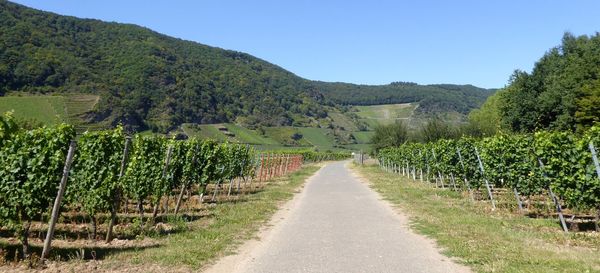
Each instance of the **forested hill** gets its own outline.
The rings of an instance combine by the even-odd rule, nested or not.
[[[420,102],[420,106],[417,110],[423,113],[429,113],[453,111],[465,114],[475,108],[479,107],[485,99],[496,91],[494,90],[485,89],[469,85],[454,85],[450,84],[420,85],[409,82],[396,82],[386,85],[359,85],[343,83],[333,83],[319,82],[318,85],[325,96],[340,104],[361,105],[386,104],[390,104],[416,102]]]
[[[140,129],[146,127],[166,131],[184,122],[206,123],[237,122],[250,126],[258,125],[271,126],[289,125],[314,126],[317,120],[327,116],[327,107],[339,104],[377,104],[391,102],[420,102],[420,109],[453,110],[461,112],[466,108],[480,106],[489,92],[470,92],[459,86],[430,86],[405,88],[384,86],[367,86],[309,81],[299,77],[279,67],[244,53],[217,48],[170,37],[136,25],[103,22],[98,20],[82,19],[40,11],[6,1],[0,0],[0,94],[24,92],[31,93],[90,93],[100,95],[101,99],[90,117],[91,121],[112,124],[123,123]]]

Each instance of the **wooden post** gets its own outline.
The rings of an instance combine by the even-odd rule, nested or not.
[[[480,170],[481,170],[484,181],[486,185],[487,191],[492,204],[492,209],[495,210],[496,208],[491,189],[489,182],[485,176],[484,169],[478,151],[476,147],[473,148],[475,148],[475,152],[478,160]]]
[[[42,252],[41,259],[45,259],[48,255],[51,248],[51,243],[55,228],[56,222],[57,222],[60,210],[60,205],[65,191],[66,185],[71,167],[76,146],[76,141],[71,141],[64,166],[62,178],[60,182],[58,192],[52,210],[51,217]]]
[[[112,205],[111,210],[111,217],[107,231],[106,238],[107,243],[112,240],[113,232],[113,228],[115,224],[121,196],[121,189],[119,188],[115,194]],[[125,172],[128,159],[128,155],[131,142],[131,137],[126,137],[124,147],[123,155],[119,174],[118,179],[120,180],[123,176]]]
[[[568,229],[562,212],[562,208],[560,204],[559,200],[555,194],[553,192],[551,188],[550,183],[548,183],[547,188],[549,194],[552,199],[555,206],[556,211],[559,217],[560,222],[564,232],[568,232]],[[538,160],[539,166],[543,173],[544,177],[548,178],[544,170],[544,165],[540,159],[538,157]]]

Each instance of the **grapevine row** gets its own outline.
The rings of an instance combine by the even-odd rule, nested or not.
[[[441,140],[429,143],[408,143],[399,147],[382,149],[377,156],[380,164],[387,170],[408,175],[415,179],[433,182],[440,187],[455,189],[461,188],[470,191],[481,189],[486,192],[495,208],[492,188],[506,188],[513,192],[520,207],[522,198],[548,192],[555,203],[557,212],[561,215],[561,205],[578,210],[596,210],[600,216],[600,169],[595,160],[596,144],[600,144],[600,127],[596,126],[581,135],[568,132],[538,132],[534,134],[501,134],[481,139],[466,137],[456,140]]]
[[[298,169],[303,161],[302,155],[278,154],[259,154],[249,146],[196,139],[176,140],[158,136],[148,136],[136,135],[132,138],[126,136],[121,127],[111,130],[84,133],[77,141],[61,206],[69,211],[84,212],[92,221],[93,238],[96,238],[97,216],[110,214],[106,241],[112,240],[112,228],[115,223],[117,213],[126,210],[131,200],[136,206],[142,222],[144,218],[144,203],[153,207],[152,224],[155,220],[162,200],[172,195],[178,198],[173,213],[178,214],[185,191],[197,190],[201,199],[212,188],[213,201],[219,189],[227,190],[227,194],[239,191],[241,181],[247,182],[256,177],[260,182]],[[76,137],[74,128],[69,125],[18,131],[10,116],[0,117],[0,225],[18,232],[23,245],[23,254],[28,253],[28,232],[32,222],[47,214],[57,194],[57,188],[63,176],[63,170],[71,142]]]

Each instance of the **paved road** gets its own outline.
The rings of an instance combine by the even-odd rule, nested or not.
[[[301,194],[289,210],[261,242],[243,257],[236,258],[236,272],[276,272],[280,273],[307,272],[470,272],[467,268],[456,264],[440,254],[431,241],[410,231],[407,227],[406,217],[393,211],[388,204],[378,199],[378,195],[354,177],[346,167],[344,161],[326,165],[310,180]]]

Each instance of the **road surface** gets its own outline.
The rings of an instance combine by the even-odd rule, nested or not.
[[[348,162],[335,162],[324,167],[308,181],[303,191],[274,216],[271,227],[261,233],[259,241],[249,242],[242,246],[237,255],[229,256],[217,262],[208,272],[245,272],[249,273],[268,272],[288,273],[301,272],[464,272],[470,272],[468,268],[457,264],[441,254],[432,241],[411,231],[406,217],[394,210],[373,191],[350,172],[345,165]]]

